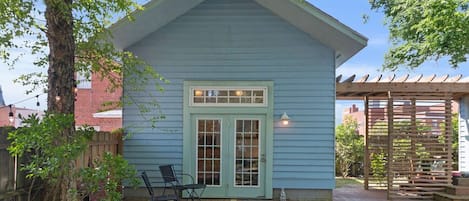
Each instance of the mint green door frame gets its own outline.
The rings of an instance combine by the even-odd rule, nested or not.
[[[198,129],[206,130],[211,130],[206,133],[217,133],[216,136],[211,135],[202,137],[201,147],[205,147],[206,139],[209,143],[208,148],[204,153],[204,148],[196,149],[191,152],[192,154],[191,166],[197,167],[197,161],[200,154],[201,163],[204,164],[208,163],[210,174],[207,175],[210,183],[216,180],[220,182],[213,185],[208,185],[203,195],[208,198],[218,198],[222,197],[237,198],[261,198],[265,197],[265,190],[264,186],[265,180],[265,148],[264,144],[265,140],[265,115],[213,114],[193,114],[191,118],[192,120],[192,133],[199,133]],[[212,122],[217,122],[218,131],[213,127],[206,127],[205,121]],[[191,139],[195,147],[199,145],[198,140],[198,136],[192,134]],[[213,173],[211,168],[216,163],[221,174]],[[255,130],[254,140],[250,128]],[[242,179],[247,179],[248,183],[244,183]],[[251,149],[251,145],[255,146],[255,150]],[[243,148],[245,143],[249,148]],[[243,123],[248,123],[247,128]],[[214,143],[217,148],[214,151]],[[204,159],[204,155],[209,157]],[[237,126],[238,122],[241,125]]]
[[[185,81],[184,84],[183,109],[184,107],[183,116],[183,171],[192,175],[196,176],[194,158],[195,143],[192,136],[193,131],[192,126],[192,116],[195,115],[249,115],[261,115],[265,117],[265,131],[264,133],[265,137],[263,142],[265,154],[265,169],[263,179],[263,186],[265,195],[261,198],[272,199],[272,182],[273,160],[273,126],[274,122],[273,115],[273,81]],[[266,105],[253,107],[249,106],[245,107],[241,106],[226,106],[222,107],[212,106],[208,107],[202,106],[190,106],[190,100],[193,86],[231,87],[257,87],[262,86],[267,88]],[[232,198],[238,197],[241,198],[247,198],[241,193],[237,192],[236,196],[226,196]],[[186,182],[190,182],[188,178],[184,178]]]

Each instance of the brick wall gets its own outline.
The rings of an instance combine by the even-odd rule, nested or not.
[[[106,79],[101,80],[97,75],[92,75],[91,84],[91,88],[88,89],[78,88],[75,105],[75,120],[77,126],[86,125],[98,127],[100,131],[111,131],[118,128],[122,128],[122,118],[94,118],[93,115],[95,113],[105,111],[111,109],[117,109],[103,106],[103,103],[110,101],[119,101],[122,95],[122,89],[117,89],[113,92],[106,91],[109,85],[110,85],[108,80]]]

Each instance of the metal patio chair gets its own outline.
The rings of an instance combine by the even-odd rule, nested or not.
[[[195,183],[195,181],[192,175],[183,173],[182,175],[188,176],[191,178],[192,182],[191,184],[184,184],[180,183],[174,170],[173,165],[160,165],[159,168],[165,184],[165,188],[169,184],[174,190],[179,192],[181,196],[183,192],[187,192],[188,197],[192,200],[200,200],[203,193],[207,185],[203,184],[199,184]]]
[[[178,195],[177,193],[179,192],[175,191],[174,190],[174,194],[169,194],[167,195],[165,194],[166,188],[163,190],[163,195],[157,196],[155,195],[150,181],[145,171],[144,170],[141,174],[142,179],[143,179],[147,189],[150,196],[150,201],[170,201],[168,200],[178,201],[180,200]]]

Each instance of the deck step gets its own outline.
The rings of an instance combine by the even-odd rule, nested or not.
[[[469,197],[469,187],[467,186],[457,186],[451,185],[446,187],[446,193],[453,195],[467,195],[465,196]]]
[[[460,178],[455,178],[454,180],[454,184],[458,186],[464,186],[469,187],[469,178],[458,177]]]
[[[469,196],[465,195],[452,195],[447,193],[437,192],[438,193],[434,193],[434,200],[437,201],[469,201]]]

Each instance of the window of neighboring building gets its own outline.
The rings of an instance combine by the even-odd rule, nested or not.
[[[91,76],[90,72],[84,72],[80,71],[76,73],[77,88],[80,89],[91,89]]]

